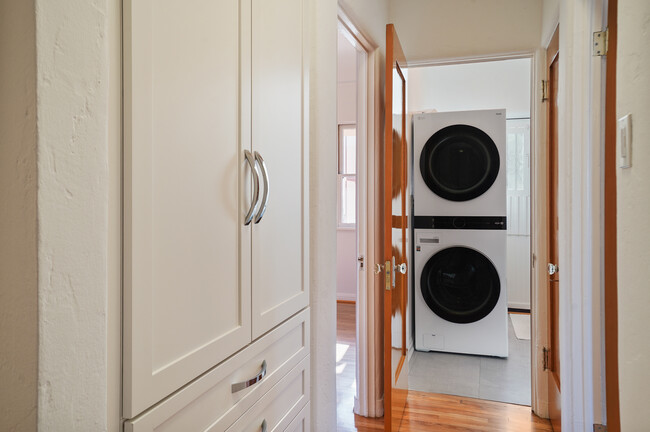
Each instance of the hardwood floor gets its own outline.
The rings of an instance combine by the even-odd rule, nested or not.
[[[400,427],[400,432],[468,432],[472,431],[487,432],[525,432],[552,431],[549,421],[533,415],[529,407],[456,396],[409,391],[404,418]],[[353,414],[353,400],[356,388],[355,379],[355,305],[339,303],[337,307],[338,316],[337,323],[337,423],[339,432],[370,432],[383,431],[383,418],[375,419],[361,417]]]

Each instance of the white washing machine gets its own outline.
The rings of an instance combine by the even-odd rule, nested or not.
[[[437,351],[504,357],[508,356],[508,322],[506,278],[506,240],[505,217],[420,217],[414,219],[414,305],[415,349],[419,351]]]
[[[414,215],[457,216],[505,216],[507,211],[505,158],[506,152],[506,111],[503,109],[491,110],[413,114],[413,144],[414,158],[413,177]]]

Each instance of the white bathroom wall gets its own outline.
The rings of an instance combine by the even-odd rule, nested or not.
[[[505,108],[508,118],[530,118],[531,70],[531,58],[507,60],[422,67],[413,67],[409,69],[408,105],[410,112],[435,110],[440,111],[456,111]],[[530,127],[520,124],[513,129],[514,121],[508,121],[508,157],[509,188],[515,187],[512,183],[516,161],[520,162],[517,171],[526,175],[521,190],[508,190],[508,208],[507,273],[508,307],[530,310]],[[516,129],[518,138],[513,137]]]
[[[356,60],[357,56],[356,50],[340,32],[338,36],[337,107],[337,124],[356,124],[356,98],[357,92],[356,88],[357,82],[356,76],[357,64]],[[356,227],[338,227],[337,232],[337,300],[356,301],[357,295],[357,249],[356,245],[357,237]],[[337,145],[336,141],[333,145]]]

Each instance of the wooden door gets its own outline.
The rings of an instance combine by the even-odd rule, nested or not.
[[[547,103],[548,123],[548,190],[547,194],[548,224],[548,280],[547,284],[549,312],[548,321],[549,325],[548,364],[548,380],[549,412],[554,432],[559,432],[561,428],[561,400],[559,328],[559,300],[560,278],[558,259],[558,122],[558,88],[559,56],[559,27],[557,28],[547,50],[548,86],[548,99]]]
[[[384,188],[384,268],[385,274],[384,289],[384,396],[385,432],[398,431],[402,419],[408,392],[408,374],[406,330],[406,317],[408,293],[407,260],[407,231],[408,227],[406,207],[407,190],[406,94],[405,57],[393,25],[387,26],[386,44],[385,133]]]
[[[308,96],[305,77],[307,73],[307,50],[304,0],[252,0],[252,146],[260,171],[260,206],[253,223],[252,319],[253,323],[253,338],[260,336],[304,307],[308,305],[308,240],[307,236],[308,224],[307,190],[308,180],[308,146],[306,122],[308,118]]]
[[[228,0],[219,2],[155,0],[124,0],[124,267],[123,416],[131,418],[203,373],[251,341],[250,275],[251,229],[242,222],[250,204],[250,173],[243,152],[249,148],[250,110],[250,81],[241,78],[251,51],[241,36],[250,33],[250,20],[239,16],[251,8],[244,1]]]

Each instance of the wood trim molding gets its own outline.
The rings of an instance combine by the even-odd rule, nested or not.
[[[618,316],[617,293],[617,222],[616,145],[616,69],[617,47],[617,6],[618,0],[609,0],[607,14],[608,30],[608,50],[606,62],[605,111],[604,203],[604,283],[605,343],[605,367],[607,428],[608,432],[620,432],[620,415],[618,369]]]

